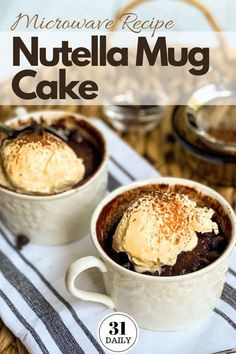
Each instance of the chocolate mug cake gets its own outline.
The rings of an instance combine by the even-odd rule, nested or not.
[[[91,122],[79,114],[56,110],[25,113],[25,115],[8,120],[5,124],[13,134],[0,133],[0,195],[1,199],[0,214],[2,221],[14,235],[26,235],[31,242],[46,245],[57,245],[72,241],[87,234],[89,230],[90,220],[93,210],[106,193],[107,179],[107,166],[108,158],[106,142],[101,131]]]
[[[119,188],[106,196],[93,213],[91,224],[91,236],[99,257],[89,256],[83,257],[75,261],[69,268],[66,275],[66,287],[75,296],[82,300],[99,302],[118,311],[127,313],[135,319],[140,327],[152,330],[170,331],[186,328],[212,311],[221,295],[224,284],[224,277],[229,265],[229,259],[235,245],[236,239],[235,225],[236,218],[234,212],[226,200],[214,190],[194,181],[176,178],[161,177],[156,179],[133,183]],[[84,291],[84,287],[80,282],[79,274],[94,266],[102,273],[106,294]]]
[[[37,122],[32,118],[30,118],[27,125],[22,128],[17,128],[15,136],[7,137],[2,133],[0,137],[0,185],[15,192],[33,195],[50,195],[60,193],[79,186],[86,182],[96,171],[101,164],[104,153],[104,148],[98,136],[96,136],[96,131],[92,131],[91,126],[83,120],[76,122],[73,116],[66,115],[48,127],[43,115]]]
[[[100,241],[105,251],[111,259],[128,270],[152,276],[177,276],[195,272],[209,265],[220,257],[228,245],[229,231],[224,223],[227,219],[226,215],[223,222],[217,206],[194,191],[180,186],[170,187],[162,185],[153,186],[149,185],[144,188],[130,191],[129,196],[125,194],[112,201],[104,209],[101,214],[104,219],[109,221],[103,231],[99,226],[98,233],[104,237]],[[118,206],[118,211],[113,219],[110,210],[114,208],[114,204]],[[117,205],[123,205],[122,209]]]

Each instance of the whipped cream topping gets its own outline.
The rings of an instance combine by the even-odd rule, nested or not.
[[[177,257],[181,252],[192,251],[197,245],[198,241],[197,232],[201,233],[214,232],[218,234],[218,225],[211,220],[215,210],[204,207],[198,207],[195,201],[191,200],[187,195],[170,192],[158,192],[145,194],[133,201],[123,215],[118,225],[113,238],[113,249],[117,252],[126,252],[136,271],[141,273],[147,271],[153,272],[157,271],[161,272],[161,267],[165,265],[172,266],[176,263]]]
[[[82,159],[78,158],[75,153],[64,141],[50,133],[44,132],[40,134],[33,132],[31,133],[22,133],[14,139],[8,139],[3,142],[0,151],[1,162],[0,175],[0,184],[8,188],[17,192],[32,194],[36,193],[45,194],[59,193],[68,189],[83,179],[85,171],[85,167],[83,163]]]

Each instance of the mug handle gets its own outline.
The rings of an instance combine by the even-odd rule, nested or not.
[[[67,290],[76,297],[82,300],[98,302],[104,304],[110,308],[114,308],[114,303],[111,297],[104,294],[97,293],[95,292],[85,291],[75,287],[75,281],[78,276],[84,271],[90,268],[96,267],[103,273],[108,271],[106,266],[104,262],[100,259],[96,257],[92,256],[87,256],[80,259],[71,264],[67,271],[65,279]]]

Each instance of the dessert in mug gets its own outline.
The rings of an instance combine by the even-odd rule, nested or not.
[[[106,193],[107,177],[107,162],[108,158],[105,139],[100,131],[91,123],[79,114],[56,110],[33,112],[9,120],[4,124],[11,128],[9,134],[0,133],[0,194],[1,200],[0,213],[1,219],[11,232],[16,235],[22,234],[27,235],[31,242],[46,245],[57,245],[67,243],[86,235],[89,229],[90,220],[93,210]]]
[[[60,193],[84,183],[96,170],[101,162],[101,155],[96,142],[96,138],[89,134],[85,121],[75,122],[73,116],[65,116],[51,126],[66,137],[66,141],[44,128],[46,125],[43,119],[38,123],[31,119],[27,128],[14,137],[8,138],[5,136],[1,135],[0,158],[0,185],[6,188],[19,193],[38,195],[48,195]]]
[[[155,190],[143,191],[134,196],[127,204],[119,216],[118,220],[107,230],[104,244],[104,248],[106,252],[115,262],[128,269],[136,272],[154,276],[169,276],[182,275],[194,272],[203,268],[215,261],[223,252],[226,249],[228,242],[227,238],[222,229],[220,218],[216,210],[193,195],[189,195],[187,190],[174,190],[170,188],[160,188]]]
[[[224,277],[229,265],[229,259],[235,244],[236,237],[235,230],[235,214],[227,201],[215,191],[203,185],[193,181],[175,178],[161,177],[156,179],[140,182],[118,188],[105,198],[97,207],[92,217],[91,226],[92,239],[99,257],[90,256],[81,258],[75,261],[69,268],[66,275],[66,287],[75,296],[83,300],[95,301],[134,317],[140,327],[152,330],[177,330],[185,328],[207,315],[215,306],[222,293],[224,282]],[[98,268],[102,272],[106,294],[85,291],[79,278],[80,274],[86,270],[94,267]]]

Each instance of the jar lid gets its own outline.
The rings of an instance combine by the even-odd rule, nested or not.
[[[186,109],[186,116],[185,114],[186,123],[194,135],[200,139],[205,146],[214,151],[227,154],[236,154],[236,90],[233,88],[224,88],[213,85],[207,85],[194,93],[189,100]]]

